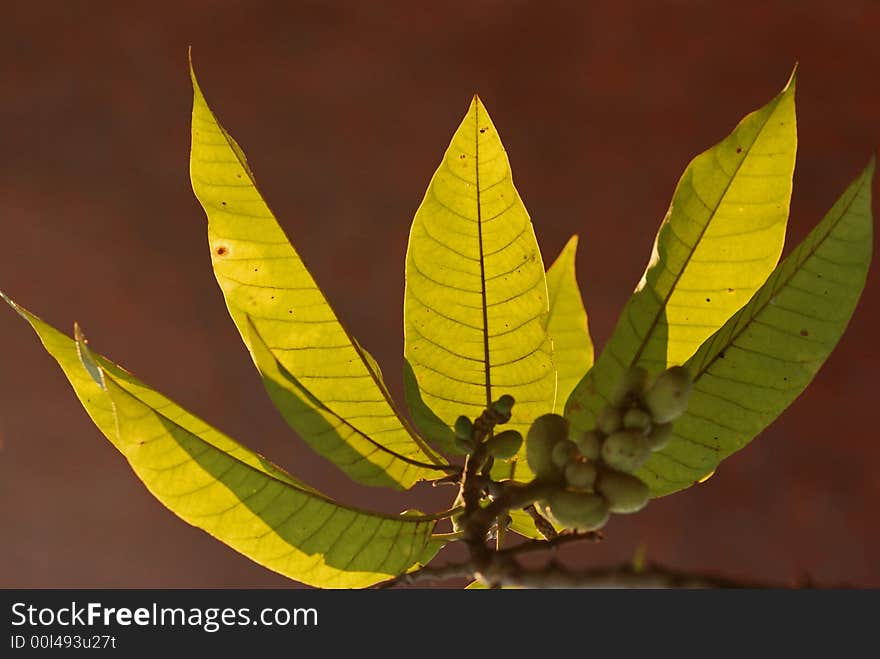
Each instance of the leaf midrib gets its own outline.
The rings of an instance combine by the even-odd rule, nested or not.
[[[773,282],[773,286],[765,301],[754,309],[747,321],[724,342],[724,347],[714,349],[714,355],[709,359],[705,363],[693,377],[695,383],[715,363],[725,348],[733,345],[745,330],[749,328],[756,317],[764,311],[776,294],[790,282],[801,270],[804,263],[809,260],[824,243],[844,218],[861,193],[864,186],[864,178],[858,188],[834,221],[830,223],[828,229],[795,265],[788,276],[779,278]],[[755,296],[760,295],[761,289],[755,292]],[[748,309],[749,303],[745,304],[743,310]]]
[[[488,327],[488,313],[483,240],[482,229],[480,175],[479,170],[480,165],[479,154],[479,98],[475,96],[474,100],[475,110],[474,116],[475,120],[474,130],[475,142],[475,172],[476,204],[480,274],[483,332],[484,362],[484,367],[486,398],[486,406],[488,410],[492,402],[491,387],[489,338]]]
[[[314,276],[303,259],[299,256],[282,226],[277,220],[277,216],[259,189],[252,172],[235,141],[227,131],[220,124],[200,90],[199,91],[206,108],[219,128],[224,139],[248,177],[254,190],[264,204],[291,248],[297,256],[305,272],[311,279],[342,331],[351,344],[355,347],[355,341],[350,333],[329,303]],[[376,387],[380,390],[385,401],[400,422],[403,428],[417,446],[435,465],[444,466],[444,462],[413,429],[402,415],[373,370],[365,361],[365,367]],[[487,353],[488,358],[488,339],[486,339]],[[481,261],[481,279],[483,279],[482,272],[482,258]],[[354,348],[364,362],[358,349]],[[479,185],[477,193],[479,201]]]
[[[376,441],[366,433],[330,407],[314,394],[295,376],[287,369],[275,355],[270,347],[260,333],[250,316],[246,315],[250,328],[264,345],[274,361],[281,374],[295,387],[300,391],[317,407],[330,415],[379,450],[413,466],[425,469],[448,472],[450,466],[424,463],[400,454]]]
[[[295,490],[305,495],[319,499],[336,507],[356,513],[397,521],[412,521],[416,523],[439,520],[448,515],[448,512],[404,518],[398,515],[368,511],[338,502],[319,492],[298,486],[248,464],[184,427],[149,404],[121,384],[116,377],[111,374],[101,367],[105,377],[111,381],[126,394],[136,399],[147,408],[162,421],[172,425],[206,446],[221,453],[241,467],[258,474],[285,487]],[[243,450],[250,450],[243,446],[238,444]],[[112,395],[108,393],[108,397],[112,402]],[[280,467],[275,467],[284,472]]]
[[[701,229],[694,243],[693,249],[689,251],[685,260],[672,282],[668,291],[657,310],[647,331],[636,353],[630,362],[629,367],[633,366],[638,363],[672,296],[675,292],[678,282],[683,275],[709,227],[716,216],[719,207],[724,201],[729,190],[742,166],[748,158],[752,149],[775,112],[781,99],[777,97],[777,102],[762,123],[750,145],[744,151],[743,157],[735,168],[716,203],[713,207],[709,218]]]

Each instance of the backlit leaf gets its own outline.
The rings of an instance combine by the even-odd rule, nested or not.
[[[512,182],[508,160],[495,127],[480,99],[475,96],[432,179],[412,224],[406,261],[405,322],[405,356],[415,377],[423,404],[449,427],[459,415],[478,416],[491,401],[506,393],[516,399],[510,426],[525,433],[532,419],[553,408],[556,376],[551,359],[551,343],[545,327],[548,310],[547,288],[541,255],[528,214]],[[516,474],[525,476],[524,465]]]
[[[752,297],[776,266],[783,246],[790,200],[797,142],[793,76],[787,87],[767,105],[745,117],[725,140],[696,157],[688,166],[678,184],[666,216],[657,235],[648,267],[621,315],[614,332],[590,373],[576,386],[566,405],[566,415],[578,429],[590,428],[607,395],[625,369],[639,363],[655,374],[670,365],[684,363],[698,347]]]
[[[777,268],[748,304],[702,345],[686,365],[696,381],[687,412],[674,424],[674,436],[666,449],[653,455],[637,475],[649,484],[655,497],[670,493],[709,477],[721,460],[741,448],[772,422],[807,386],[844,333],[865,283],[872,251],[871,183],[874,170],[873,160],[858,179],[852,183],[817,226]]]
[[[92,420],[122,454],[151,493],[180,518],[200,528],[257,563],[288,577],[313,586],[346,588],[367,586],[401,573],[436,553],[438,542],[430,537],[435,523],[431,517],[380,515],[337,504],[250,450],[200,420],[108,360],[89,351],[80,332],[77,343],[3,296],[32,326],[48,352],[57,360]]]
[[[593,364],[593,345],[589,332],[587,315],[576,278],[575,258],[579,237],[573,236],[565,246],[555,261],[548,270],[546,274],[549,298],[549,313],[546,326],[553,343],[553,360],[557,373],[557,384],[556,407],[562,407],[575,386],[584,376]]]
[[[193,190],[206,212],[213,268],[231,315],[273,399],[287,421],[315,450],[335,463],[351,478],[367,484],[409,489],[417,480],[442,476],[441,461],[399,416],[374,363],[345,329],[260,194],[243,152],[217,121],[206,102],[193,75],[192,151],[190,164]],[[250,340],[252,327],[257,329],[265,349],[255,349]],[[289,377],[276,377],[280,366]]]

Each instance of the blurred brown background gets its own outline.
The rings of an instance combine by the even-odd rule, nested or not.
[[[800,142],[788,245],[803,237],[880,145],[880,3],[868,0],[715,3],[682,2],[557,3],[547,2],[229,2],[111,3],[107,2],[4,2],[0,41],[0,288],[64,330],[82,322],[95,347],[213,423],[335,497],[390,512],[412,506],[412,497],[352,485],[290,433],[266,397],[225,309],[211,272],[203,214],[190,190],[188,175],[190,91],[185,59],[189,43],[207,98],[247,153],[270,203],[345,322],[379,360],[395,394],[401,394],[403,264],[411,216],[474,90],[480,93],[499,127],[548,263],[572,233],[580,233],[579,273],[595,341],[602,346],[648,258],[654,233],[687,160],[728,133],[741,116],[766,102],[783,86],[795,61],[801,62],[797,97]],[[759,440],[724,463],[708,483],[653,503],[639,515],[613,519],[604,544],[564,551],[572,565],[625,561],[642,542],[651,558],[671,566],[790,583],[806,574],[818,582],[880,587],[877,379],[880,290],[876,264],[849,330],[808,391]],[[197,587],[293,585],[183,523],[150,497],[121,457],[90,423],[62,375],[24,323],[8,309],[0,309],[0,587]],[[418,507],[439,511],[453,492],[418,487]]]

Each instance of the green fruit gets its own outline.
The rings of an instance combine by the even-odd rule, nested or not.
[[[652,451],[659,451],[665,448],[668,444],[672,436],[673,423],[664,423],[662,424],[654,424],[649,435],[647,437],[647,444]]]
[[[568,421],[558,414],[546,414],[537,418],[527,432],[526,441],[526,457],[528,465],[537,478],[555,478],[560,476],[560,471],[552,459],[553,449],[557,443],[566,439],[568,432]]]
[[[578,491],[591,491],[597,476],[596,466],[589,462],[575,462],[571,462],[565,467],[564,472],[566,482],[570,489]]]
[[[508,460],[514,457],[520,449],[523,443],[523,438],[520,432],[513,430],[505,430],[486,441],[486,449],[489,454],[495,458],[503,460]]]
[[[550,495],[547,500],[547,507],[550,517],[561,526],[580,531],[589,531],[597,529],[604,525],[609,516],[609,508],[603,497],[595,494],[565,490],[559,490]]]
[[[455,424],[454,429],[456,437],[467,440],[471,440],[473,432],[473,422],[466,416],[462,415],[457,418]]]
[[[645,405],[656,423],[667,423],[674,420],[686,410],[692,388],[692,380],[686,368],[679,366],[675,366],[668,369],[659,375],[653,385],[648,389],[643,398]]]
[[[649,413],[639,407],[632,407],[625,412],[623,416],[623,427],[626,429],[637,430],[647,434],[651,430],[652,418]]]
[[[648,373],[646,369],[640,366],[632,366],[622,374],[611,394],[609,401],[612,406],[619,407],[623,406],[628,402],[639,398],[644,392],[647,386],[648,378]]]
[[[597,421],[597,428],[606,436],[610,435],[618,431],[622,426],[622,414],[619,408],[607,404],[600,412]]]
[[[628,430],[623,430],[615,433],[606,438],[602,446],[602,460],[609,466],[619,471],[628,472],[634,471],[644,463],[650,453],[646,440],[640,433]]]
[[[649,487],[639,479],[632,475],[615,471],[603,471],[596,480],[595,487],[608,501],[609,511],[616,513],[633,513],[643,508],[649,500]]]
[[[510,416],[515,400],[512,396],[504,394],[492,404],[492,410],[501,416],[508,417]]]
[[[578,453],[576,445],[568,439],[564,439],[554,446],[551,454],[551,458],[556,467],[562,470],[573,460],[577,457]]]
[[[595,430],[591,430],[576,434],[571,440],[573,441],[582,455],[590,460],[598,460],[601,449],[602,436]]]

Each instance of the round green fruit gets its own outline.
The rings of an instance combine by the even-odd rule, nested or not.
[[[673,423],[663,423],[661,424],[654,424],[647,438],[647,444],[652,451],[659,451],[665,448],[668,444],[672,436]]]
[[[578,456],[578,450],[576,445],[567,438],[558,442],[553,448],[551,458],[556,467],[562,470],[572,461]]]
[[[651,431],[652,418],[650,414],[639,407],[632,407],[626,411],[623,417],[623,426],[625,429],[641,431],[643,433],[647,433]]]
[[[644,392],[647,386],[648,378],[648,373],[646,369],[640,366],[632,366],[623,373],[618,381],[609,398],[610,404],[616,407],[622,407],[628,402],[639,398]]]
[[[601,452],[601,445],[603,437],[595,430],[591,430],[575,434],[571,439],[575,444],[582,455],[590,460],[598,460]]]
[[[591,531],[602,527],[609,518],[609,506],[603,497],[595,494],[565,490],[558,490],[549,496],[547,500],[547,508],[551,518],[561,526],[580,531]]]
[[[649,500],[649,487],[639,479],[629,474],[605,470],[596,478],[595,489],[603,495],[607,501],[611,512],[618,513],[634,513],[643,508]]]
[[[502,396],[492,404],[492,409],[498,414],[506,417],[510,416],[515,400],[511,395],[506,394]]]
[[[607,404],[600,412],[597,421],[597,428],[606,436],[610,435],[619,430],[623,424],[622,412],[616,407]]]
[[[508,460],[513,458],[519,451],[523,443],[523,438],[520,432],[512,430],[506,430],[490,438],[486,443],[486,450],[492,457],[503,460]]]
[[[650,450],[645,439],[640,433],[628,430],[623,430],[615,433],[606,438],[602,446],[602,460],[609,466],[619,471],[632,472],[639,468],[649,456]]]
[[[592,491],[597,475],[596,467],[591,462],[581,462],[575,461],[566,465],[564,472],[566,482],[570,489],[578,491]]]
[[[673,421],[686,410],[692,389],[692,380],[686,368],[680,366],[676,366],[668,369],[659,375],[654,383],[645,393],[643,399],[645,405],[656,423],[667,423]]]
[[[456,437],[458,437],[462,439],[471,440],[473,431],[473,422],[466,416],[462,415],[457,418],[455,424],[454,429]]]
[[[554,478],[562,475],[559,469],[554,463],[552,457],[554,447],[561,441],[566,440],[568,433],[568,421],[561,416],[556,414],[546,414],[536,418],[526,435],[526,457],[528,465],[537,478]]]

